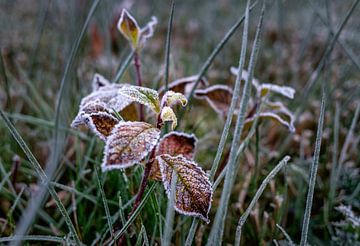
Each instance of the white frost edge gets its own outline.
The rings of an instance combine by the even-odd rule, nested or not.
[[[124,8],[123,7],[121,14],[121,15],[117,24],[117,28],[126,38],[127,40],[127,35],[125,34],[121,28],[121,23],[122,23],[124,19],[124,15],[126,14],[129,19],[133,22],[139,31],[140,31],[139,25],[138,24],[134,17]]]
[[[275,84],[269,83],[262,83],[258,89],[259,93],[260,91],[260,94],[263,89],[267,89],[270,91],[278,93],[282,95],[291,99],[293,99],[294,98],[295,90],[294,88],[287,86],[280,86]]]
[[[92,81],[92,91],[97,91],[99,88],[110,85],[111,84],[109,80],[108,80],[102,75],[98,73],[95,73]],[[103,85],[104,86],[99,86],[98,79]]]
[[[123,169],[134,165],[138,162],[145,158],[148,153],[151,152],[158,142],[158,141],[160,137],[160,131],[158,131],[158,134],[156,138],[151,144],[150,150],[148,151],[143,152],[140,159],[136,161],[129,162],[122,164],[115,164],[107,166],[106,164],[106,160],[109,152],[109,146],[115,136],[113,133],[119,128],[125,125],[127,125],[135,123],[144,123],[149,125],[151,125],[145,122],[135,122],[127,121],[125,122],[120,122],[113,128],[112,132],[107,139],[105,144],[102,165],[101,163],[102,172],[111,171],[109,170],[118,169]]]
[[[168,89],[170,90],[174,87],[184,83],[185,85],[185,86],[195,82],[197,80],[198,76],[199,75],[191,75],[193,76],[184,77],[176,80],[170,83],[169,82]],[[203,81],[206,87],[209,83],[205,77],[203,76],[201,79],[201,81]],[[159,94],[164,92],[165,91],[165,87],[164,85],[160,87],[158,91],[159,93]],[[184,92],[185,93],[186,93],[185,89]]]
[[[144,105],[152,109],[152,110],[156,112],[156,111],[154,106],[156,106],[150,102],[149,101],[142,91],[147,91],[153,94],[155,100],[159,101],[159,95],[157,91],[149,88],[137,86],[128,86],[118,89],[117,94],[118,95],[124,96],[126,98],[134,101]],[[144,100],[142,100],[138,99],[141,97],[135,97],[128,94],[129,90],[130,92],[139,93]]]
[[[161,162],[166,162],[160,157],[163,156],[167,156],[171,158],[175,158],[180,157],[184,159],[194,165],[200,172],[204,174],[204,176],[208,178],[206,181],[210,187],[211,194],[210,197],[210,205],[208,208],[207,215],[208,215],[211,209],[213,198],[213,192],[212,185],[209,178],[208,174],[202,170],[202,168],[194,161],[188,159],[181,155],[179,155],[175,157],[173,157],[167,154],[163,154],[163,155],[156,156],[156,160],[158,161],[162,179],[165,190],[169,200],[170,198],[171,200],[171,192],[170,190],[171,184],[166,180],[166,176],[163,165],[165,165]],[[174,205],[175,210],[181,214],[198,217],[199,218],[203,220],[208,224],[210,223],[210,219],[209,218],[205,218],[201,213],[193,212],[187,212],[180,209],[175,206]],[[172,167],[172,171],[174,171],[173,169]]]
[[[293,124],[293,118],[289,115],[291,119],[290,120],[290,124],[286,121],[283,119],[278,115],[272,112],[264,112],[259,114],[259,117],[263,116],[264,117],[270,117],[274,118],[279,121],[279,123],[283,124],[283,125],[287,126],[287,127],[290,131],[291,132],[295,132],[295,128]],[[244,122],[248,122],[254,119],[255,118],[251,118],[249,119],[248,119]]]
[[[249,76],[249,74],[247,70],[243,69],[242,73],[241,75],[242,79],[247,80]],[[254,87],[258,88],[260,85],[259,81],[255,78],[253,77],[252,81],[251,81]],[[238,75],[238,70],[240,70],[236,67],[231,67],[230,70],[231,73],[236,76]]]

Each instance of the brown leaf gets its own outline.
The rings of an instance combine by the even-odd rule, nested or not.
[[[104,156],[102,166],[102,170],[105,171],[124,168],[131,166],[143,160],[150,151],[155,147],[160,136],[160,130],[145,122],[120,122],[115,127],[108,138],[105,145]]]
[[[195,97],[201,99],[205,99],[209,104],[220,116],[225,117],[226,117],[228,111],[231,103],[233,93],[231,88],[229,86],[223,85],[214,85],[204,89],[199,89],[195,91]]]
[[[105,104],[97,100],[95,102],[89,103],[83,107],[73,121],[71,125],[72,128],[76,128],[82,125],[86,126],[101,139],[105,141],[110,134],[115,125],[119,122],[118,119],[113,116],[108,108],[106,108]]]
[[[175,156],[182,155],[188,159],[193,159],[195,154],[195,150],[197,139],[194,135],[180,132],[175,132],[175,131],[167,134],[163,136],[156,148],[156,156],[164,154],[168,154],[171,156]],[[150,178],[158,181],[162,181],[159,165],[157,160],[155,160],[152,167],[150,174]]]
[[[209,223],[208,214],[211,206],[212,198],[212,187],[208,177],[204,171],[194,162],[185,158],[184,156],[180,155],[173,157],[167,154],[164,154],[156,157],[159,163],[161,173],[164,186],[168,196],[170,199],[172,174],[174,170],[177,176],[175,196],[175,209],[180,213],[201,218],[203,220],[207,223]]]
[[[194,75],[192,76],[186,77],[178,79],[168,84],[168,90],[172,90],[172,91],[184,94],[187,98],[198,77],[198,75]],[[200,81],[199,86],[200,88],[208,85],[208,81],[203,77]],[[165,88],[163,85],[158,91],[161,98],[164,94],[165,92]]]
[[[124,108],[125,109],[121,110],[120,114],[125,121],[137,121],[139,117],[138,114],[138,108],[136,104],[136,103],[132,102],[134,103],[132,103]]]

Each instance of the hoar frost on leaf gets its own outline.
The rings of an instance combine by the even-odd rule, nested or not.
[[[166,106],[162,108],[161,112],[160,117],[163,123],[164,122],[172,122],[172,126],[171,124],[172,129],[175,129],[177,125],[177,118],[174,112],[171,107]]]
[[[161,107],[167,106],[171,107],[177,104],[181,104],[182,107],[185,107],[187,104],[187,99],[182,93],[171,91],[173,90],[168,90],[163,96],[161,102]]]
[[[127,98],[132,101],[135,101],[148,107],[154,111],[154,112],[159,113],[160,111],[160,105],[158,93],[154,90],[148,88],[137,86],[127,86],[121,88],[117,91],[119,95],[121,95]]]
[[[102,165],[102,170],[105,171],[113,169],[119,169],[131,166],[143,160],[152,150],[156,145],[160,136],[160,130],[145,122],[119,122],[115,127],[108,138],[105,145],[103,162]]]
[[[192,160],[194,157],[196,149],[197,138],[192,134],[185,134],[187,133],[173,131],[163,136],[160,140],[156,148],[155,155],[156,156],[164,154],[168,154],[171,156],[176,156],[181,155],[188,159]],[[158,162],[159,161],[155,160],[152,167],[150,174],[150,178],[158,181],[162,180]]]
[[[101,88],[102,87],[103,87],[107,86],[111,84],[105,77],[100,74],[96,73],[94,76],[94,77],[92,81],[92,90],[95,91]]]
[[[170,90],[184,94],[187,98],[188,97],[198,77],[198,75],[195,75],[191,76],[178,79],[170,83],[169,82],[168,89]],[[209,84],[205,77],[202,77],[199,84],[199,88],[206,86]],[[158,90],[160,95],[163,95],[165,92],[165,87],[163,86]]]
[[[168,196],[170,199],[172,174],[175,170],[177,177],[175,196],[175,210],[182,214],[198,217],[205,221],[207,223],[209,223],[208,215],[211,205],[213,192],[211,184],[207,175],[195,162],[188,159],[181,155],[174,157],[167,154],[164,154],[156,157],[161,171],[163,183]]]

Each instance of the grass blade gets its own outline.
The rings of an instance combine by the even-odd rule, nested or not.
[[[240,246],[242,228],[255,205],[268,184],[277,174],[288,162],[291,158],[289,156],[285,156],[275,167],[268,175],[263,181],[262,183],[256,192],[248,207],[241,217],[240,217],[236,231],[235,243],[234,245],[236,246]]]
[[[172,30],[172,26],[174,14],[175,6],[175,0],[172,0],[171,2],[171,6],[170,15],[168,23],[166,40],[165,49],[165,85],[165,93],[168,89],[169,77],[169,73],[170,55],[170,49]]]
[[[133,49],[126,58],[124,62],[122,63],[120,68],[115,77],[112,81],[114,83],[119,83],[121,78],[125,72],[127,68],[133,59],[135,55],[135,51]]]
[[[275,225],[278,227],[278,228],[284,235],[287,240],[289,245],[291,246],[295,246],[295,245],[292,240],[290,236],[288,234],[284,229],[283,227],[282,227],[278,224]]]
[[[322,96],[320,114],[318,124],[316,139],[314,155],[310,170],[309,185],[306,204],[302,228],[301,239],[300,245],[303,246],[307,245],[308,232],[312,206],[314,191],[316,180],[320,152],[321,144],[321,140],[323,131],[323,127],[325,110],[325,103],[326,99],[325,90],[325,85],[323,85],[323,89]]]
[[[245,120],[245,117],[250,96],[251,92],[251,83],[253,76],[255,66],[257,59],[258,52],[260,45],[260,38],[262,29],[263,19],[265,11],[266,6],[264,0],[259,21],[257,28],[252,51],[251,53],[249,65],[249,75],[245,83],[241,100],[239,112],[235,128],[234,136],[232,142],[228,164],[228,169],[226,175],[224,187],[221,196],[220,204],[216,214],[214,223],[211,229],[210,235],[208,240],[207,245],[219,245],[222,241],[222,239],[227,211],[230,195],[234,181],[235,175],[237,169],[236,156],[237,151],[240,141],[240,136],[241,136]],[[240,62],[245,62],[240,60],[239,65],[239,72],[236,79],[240,79],[243,68],[243,64],[240,64]]]
[[[67,224],[69,231],[72,235],[77,245],[81,245],[80,240],[77,234],[73,224],[67,212],[55,190],[53,187],[48,185],[50,181],[38,162],[14,126],[10,121],[5,115],[0,108],[0,115],[4,121],[7,127],[14,138],[26,155],[33,169],[35,170],[41,181],[47,188],[50,194],[54,200],[56,204]]]
[[[175,211],[174,207],[176,206],[174,205],[175,199],[176,189],[177,175],[175,171],[176,170],[173,170],[171,184],[171,189],[170,196],[168,202],[166,214],[166,220],[164,226],[164,234],[162,240],[162,245],[164,246],[168,246],[171,244],[171,240],[173,232],[173,224]]]
[[[10,242],[17,241],[42,241],[56,243],[66,243],[66,242],[65,238],[61,237],[52,236],[44,235],[30,235],[26,236],[14,235],[15,236],[8,237],[4,237],[0,238],[0,243]]]

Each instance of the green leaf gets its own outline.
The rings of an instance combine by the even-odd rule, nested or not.
[[[133,86],[129,85],[130,86],[125,86],[121,88],[118,90],[118,94],[123,96],[128,99],[132,101],[135,101],[148,107],[154,111],[155,113],[159,113],[160,111],[160,103],[158,94],[155,90],[144,87],[137,86]]]
[[[204,171],[193,161],[188,159],[181,155],[174,157],[167,154],[164,154],[156,157],[159,164],[163,182],[168,198],[170,198],[171,192],[171,182],[174,170],[177,176],[175,196],[175,208],[179,213],[192,216],[199,217],[207,223],[209,223],[208,215],[211,205],[213,191],[208,177]]]

